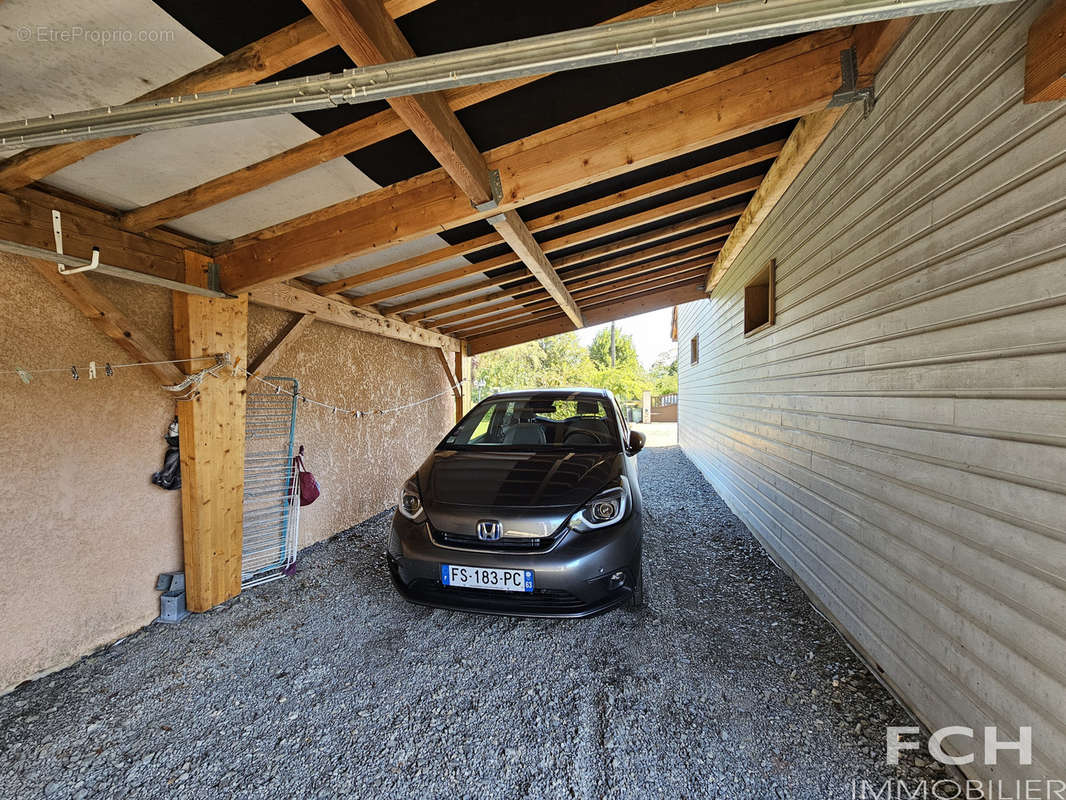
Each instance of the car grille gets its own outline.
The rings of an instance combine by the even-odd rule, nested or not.
[[[490,551],[511,552],[542,552],[548,550],[555,543],[557,536],[534,538],[503,538],[493,541],[484,541],[474,535],[453,533],[433,530],[431,535],[438,544],[453,547]]]
[[[509,592],[461,587],[444,587],[440,580],[416,579],[409,587],[410,591],[431,602],[438,602],[449,605],[468,605],[475,608],[537,612],[576,613],[588,607],[580,598],[564,590],[548,589],[536,589],[532,592]]]

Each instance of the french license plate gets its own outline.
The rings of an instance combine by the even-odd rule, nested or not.
[[[441,581],[444,586],[474,588],[495,590],[532,592],[534,587],[534,572],[530,570],[521,570],[473,567],[441,564]]]

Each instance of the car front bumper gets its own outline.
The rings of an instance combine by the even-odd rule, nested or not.
[[[440,545],[432,539],[428,523],[414,523],[397,512],[394,516],[387,552],[389,570],[397,590],[410,602],[433,607],[498,615],[536,617],[586,617],[614,608],[629,599],[639,570],[642,537],[639,517],[635,512],[619,524],[603,530],[589,533],[566,532],[550,550],[539,552],[496,552]],[[444,586],[441,581],[442,564],[505,569],[533,570],[535,589],[531,592],[514,592]],[[624,585],[611,587],[611,576],[620,571],[625,573]]]

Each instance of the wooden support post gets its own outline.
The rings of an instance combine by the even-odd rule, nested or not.
[[[207,377],[194,399],[178,402],[181,459],[183,535],[188,609],[203,612],[240,593],[242,536],[245,415],[245,378],[224,370],[217,378]],[[228,353],[239,367],[247,364],[248,297],[217,299],[174,292],[175,349],[179,358]],[[207,257],[186,252],[186,282],[206,285]],[[190,365],[190,374],[203,366],[203,361]]]
[[[472,363],[466,340],[461,340],[458,351],[454,354],[455,367],[454,371],[457,383],[461,381],[460,390],[461,395],[456,405],[456,423],[472,409]]]

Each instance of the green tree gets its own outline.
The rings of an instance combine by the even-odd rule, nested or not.
[[[610,328],[608,327],[597,333],[589,347],[589,356],[595,365],[602,368],[611,368],[610,346],[611,338]],[[631,335],[616,331],[615,340],[615,365],[639,365],[639,360]]]
[[[477,402],[494,392],[511,389],[584,385],[587,374],[592,370],[587,351],[579,342],[575,333],[571,332],[540,340],[517,345],[477,356],[474,365],[474,398]]]
[[[652,383],[652,391],[654,395],[676,394],[678,390],[678,366],[676,350],[664,351],[657,357],[649,372],[649,378]]]

